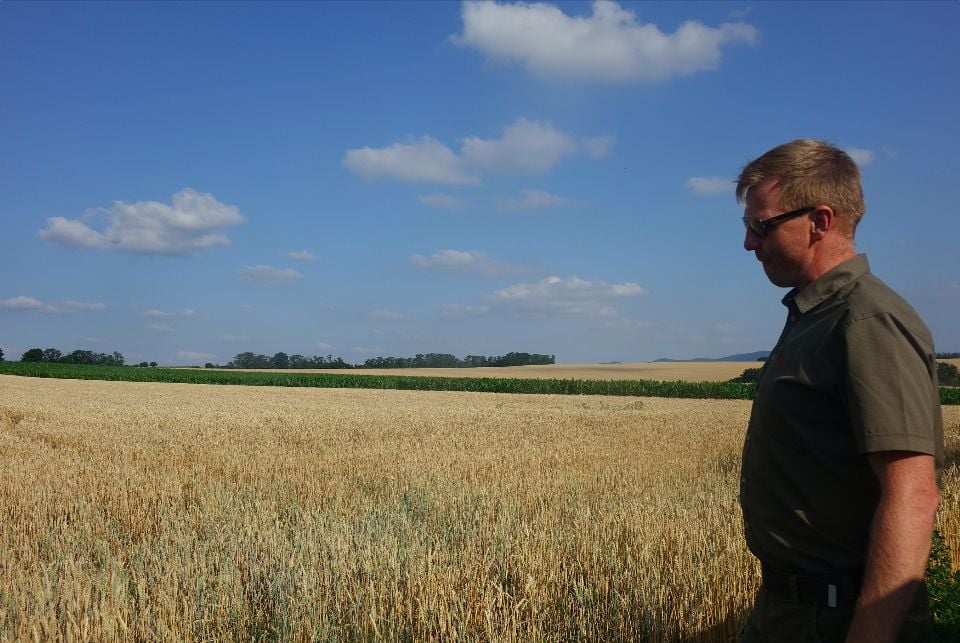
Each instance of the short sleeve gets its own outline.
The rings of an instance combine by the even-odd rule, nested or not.
[[[847,400],[851,422],[859,451],[863,453],[883,451],[900,450],[937,455],[936,442],[940,418],[939,397],[932,343],[888,312],[850,321],[846,329]]]

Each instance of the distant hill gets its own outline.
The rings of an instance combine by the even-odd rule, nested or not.
[[[769,355],[769,351],[757,351],[750,353],[738,354],[717,358],[697,358],[682,360],[684,359],[660,358],[653,361],[655,362],[749,362],[756,361],[760,359],[766,359]]]

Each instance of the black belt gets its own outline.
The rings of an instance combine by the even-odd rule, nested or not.
[[[807,576],[790,574],[774,571],[763,565],[762,571],[763,589],[769,596],[780,600],[807,603],[823,607],[849,607],[855,604],[861,587],[861,574],[817,576]]]

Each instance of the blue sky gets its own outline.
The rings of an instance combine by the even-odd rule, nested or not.
[[[10,360],[33,346],[122,352],[128,360],[173,364],[224,363],[241,351],[332,354],[356,363],[374,355],[551,353],[561,362],[643,361],[769,350],[783,325],[782,291],[768,283],[757,260],[742,249],[743,233],[731,182],[744,163],[780,143],[799,138],[822,138],[850,151],[862,166],[868,209],[857,238],[877,274],[904,295],[925,318],[941,351],[960,351],[960,216],[960,168],[958,3],[569,2],[542,4],[426,2],[282,3],[0,3],[0,278],[0,345]]]

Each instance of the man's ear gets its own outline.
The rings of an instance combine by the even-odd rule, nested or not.
[[[815,238],[821,238],[828,232],[835,229],[837,222],[836,215],[831,206],[821,205],[810,215],[812,228],[812,233]]]

